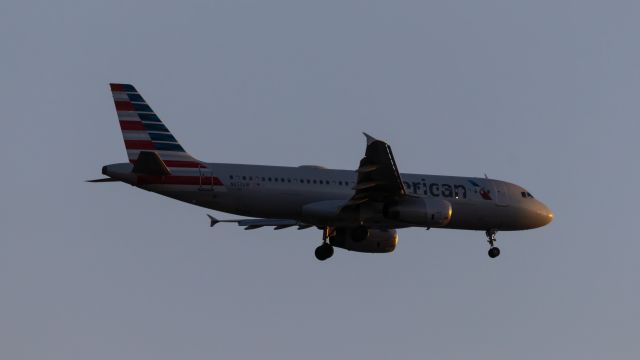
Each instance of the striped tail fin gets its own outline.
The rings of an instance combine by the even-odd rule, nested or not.
[[[129,160],[132,164],[136,164],[141,152],[155,152],[168,168],[203,168],[207,166],[191,156],[183,148],[134,87],[129,84],[118,84],[112,83],[110,85]]]

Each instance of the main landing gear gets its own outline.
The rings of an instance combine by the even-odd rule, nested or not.
[[[331,235],[333,234],[334,230],[328,227],[326,227],[323,232],[323,241],[322,245],[318,246],[315,251],[315,256],[318,260],[323,261],[328,259],[332,256],[334,252],[334,248],[328,241]]]
[[[488,251],[488,254],[490,258],[495,258],[499,256],[500,254],[500,250],[498,247],[494,246],[494,244],[496,240],[496,235],[497,231],[492,229],[493,230],[487,230],[485,234],[486,234],[490,248]]]

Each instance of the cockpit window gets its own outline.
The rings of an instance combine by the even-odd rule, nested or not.
[[[534,198],[532,194],[528,192],[524,191],[522,191],[521,194],[522,198]]]

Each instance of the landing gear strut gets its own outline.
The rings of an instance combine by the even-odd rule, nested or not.
[[[499,256],[500,254],[500,250],[498,247],[494,246],[494,244],[496,240],[496,235],[497,231],[492,229],[493,230],[487,230],[486,232],[487,240],[490,246],[490,249],[488,250],[488,254],[490,258],[495,258]]]
[[[315,249],[315,256],[318,260],[322,261],[326,260],[332,256],[334,252],[333,246],[328,242],[329,238],[333,234],[335,230],[329,227],[326,227],[323,232],[323,243]]]

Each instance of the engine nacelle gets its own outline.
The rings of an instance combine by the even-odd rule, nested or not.
[[[430,227],[446,226],[451,219],[452,213],[452,206],[448,201],[440,199],[413,198],[409,198],[395,203],[385,205],[383,212],[385,217],[394,220],[415,225],[420,225]]]
[[[398,236],[396,230],[388,230],[368,229],[360,228],[337,228],[334,235],[329,240],[331,245],[351,251],[371,253],[386,253],[394,251],[398,240]]]

